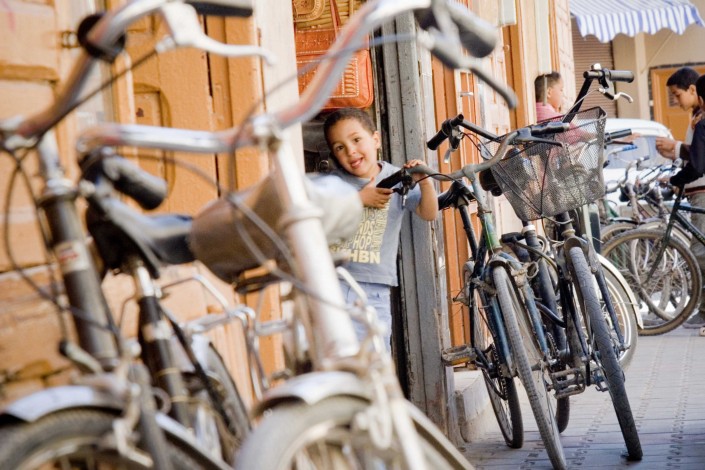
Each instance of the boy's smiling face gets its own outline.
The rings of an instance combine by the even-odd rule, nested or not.
[[[370,179],[378,174],[380,170],[377,160],[377,151],[381,145],[379,131],[371,132],[362,125],[356,118],[346,118],[335,123],[328,131],[328,139],[333,154],[341,166],[349,173],[360,178]]]

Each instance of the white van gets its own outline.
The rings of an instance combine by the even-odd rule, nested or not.
[[[649,158],[640,164],[638,168],[645,169],[671,162],[658,153],[655,146],[655,137],[662,137],[673,138],[669,129],[663,125],[654,121],[638,119],[606,118],[605,133],[626,129],[631,129],[633,135],[640,135],[631,141],[631,145],[626,147],[622,144],[609,144],[605,151],[606,165],[603,169],[604,182],[609,187],[624,177],[625,170],[630,162],[643,157]],[[619,205],[626,204],[619,201],[619,193],[607,194],[608,199]],[[637,171],[631,170],[629,177],[630,182],[636,179]]]

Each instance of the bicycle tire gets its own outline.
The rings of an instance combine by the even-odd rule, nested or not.
[[[663,220],[650,220],[648,221],[640,222],[630,221],[632,222],[624,221],[611,223],[602,227],[600,231],[600,235],[601,243],[604,244],[613,238],[630,230],[639,229],[664,230],[667,222]],[[687,245],[689,244],[690,238],[689,233],[685,231],[678,225],[674,225],[672,229],[672,236],[678,239]]]
[[[53,413],[33,422],[14,422],[0,427],[0,469],[33,470],[54,463],[59,468],[85,468],[77,464],[83,461],[87,468],[144,469],[152,469],[151,465],[145,466],[137,460],[120,454],[115,445],[115,439],[105,439],[113,430],[113,421],[120,416],[109,412],[92,409],[72,409]],[[173,468],[177,470],[186,470],[202,468],[197,461],[175,443],[167,442],[168,452]],[[101,463],[93,467],[88,464],[92,462]]]
[[[600,238],[602,245],[616,236],[629,230],[637,228],[638,224],[635,222],[630,222],[623,221],[617,222],[610,223],[600,228]]]
[[[552,398],[548,391],[545,376],[545,366],[541,351],[536,347],[532,328],[528,324],[528,314],[504,268],[499,267],[492,270],[492,274],[497,297],[500,304],[509,343],[512,350],[513,358],[517,373],[524,386],[540,434],[550,461],[555,469],[566,469],[566,463],[552,402]]]
[[[645,336],[658,335],[671,331],[686,321],[698,305],[702,287],[702,275],[696,259],[688,247],[677,238],[664,239],[664,232],[659,230],[635,229],[624,233],[612,239],[602,247],[602,254],[618,269],[640,301],[640,311],[644,320],[644,327],[639,329],[639,334]],[[655,256],[664,242],[668,245],[657,269],[649,276]]]
[[[561,433],[567,429],[569,423],[570,415],[570,401],[569,397],[563,397],[556,400],[556,405],[555,418],[558,431]]]
[[[587,327],[589,341],[596,350],[591,356],[602,370],[625,443],[630,460],[641,460],[643,454],[638,433],[626,391],[624,373],[619,363],[613,339],[608,329],[604,313],[601,307],[594,278],[581,247],[575,246],[568,251],[569,259],[568,265],[572,275],[573,283],[578,295]]]
[[[234,458],[240,446],[251,430],[251,425],[247,409],[237,388],[221,356],[214,346],[210,344],[203,366],[211,385],[217,393],[220,403],[232,426],[225,426],[225,423],[219,423],[222,419],[218,413],[213,413],[208,394],[205,389],[196,392],[196,404],[205,404],[206,412],[214,416],[214,421],[218,422],[213,430],[221,448],[221,458],[230,464],[234,464]],[[196,430],[199,441],[208,442],[208,438],[200,435]],[[207,435],[207,422],[202,431]],[[202,419],[195,422],[203,423]]]
[[[608,260],[601,256],[600,260],[602,268],[618,321],[627,349],[619,353],[618,359],[623,369],[626,369],[631,362],[638,344],[638,330],[637,315],[641,315],[637,308],[633,292],[626,281]],[[615,330],[610,324],[610,331]]]
[[[496,344],[500,341],[496,332],[490,327],[487,319],[480,314],[480,310],[475,303],[473,310],[473,332],[472,343],[474,347],[482,352],[488,364],[480,364],[476,360],[476,364],[481,371],[491,405],[501,432],[508,447],[513,448],[522,448],[524,439],[523,422],[519,398],[516,385],[513,377],[503,375],[508,369],[506,362],[501,360],[497,351]],[[487,311],[488,306],[484,306],[484,311]]]
[[[373,468],[396,468],[393,464],[401,464],[401,452],[398,448],[378,450],[360,431],[352,428],[358,416],[369,418],[363,414],[368,410],[370,403],[357,397],[335,396],[310,405],[299,401],[284,402],[270,409],[242,446],[235,463],[235,470],[265,469],[270,470],[287,470],[295,467],[292,463],[303,464],[304,468],[336,469]],[[425,440],[419,435],[427,461],[427,468],[445,470],[453,468],[449,462]],[[362,459],[350,465],[349,459]]]

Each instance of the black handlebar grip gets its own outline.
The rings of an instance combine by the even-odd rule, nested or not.
[[[570,124],[559,121],[553,121],[542,124],[536,125],[531,126],[531,136],[539,136],[548,135],[565,132],[570,129]]]
[[[618,81],[630,83],[634,80],[634,75],[632,71],[624,70],[608,70],[608,78],[613,81]]]
[[[632,130],[630,129],[622,129],[624,130],[620,130],[611,132],[606,132],[605,135],[605,141],[608,142],[625,137],[632,135]]]
[[[440,145],[448,136],[442,128],[430,139],[427,142],[427,148],[430,150],[436,150]]]
[[[105,175],[113,182],[115,189],[134,200],[144,209],[149,210],[157,208],[163,201],[166,198],[168,190],[166,181],[143,170],[129,161],[121,157],[111,157],[103,160],[102,168]]]
[[[460,125],[464,121],[464,117],[461,113],[455,117],[444,121],[441,126],[441,128],[432,138],[427,141],[427,148],[430,150],[436,150],[445,139],[452,135],[452,129]]]
[[[391,188],[402,181],[402,174],[404,170],[400,170],[383,179],[376,184],[376,187],[381,188]]]
[[[240,0],[236,1],[230,0],[225,1],[221,0],[189,0],[184,2],[194,7],[197,13],[206,16],[233,17],[239,17],[248,18],[252,16],[254,10],[251,0]]]
[[[458,29],[460,40],[465,50],[474,57],[481,58],[488,56],[495,48],[498,41],[498,32],[496,27],[473,14],[466,8],[458,4],[454,3],[449,5],[449,12],[452,19]]]
[[[479,58],[485,57],[493,51],[498,41],[498,32],[496,27],[476,16],[465,7],[459,4],[453,3],[446,5],[448,15],[458,29],[458,37],[463,47],[471,56]],[[420,26],[424,29],[435,28],[440,30],[438,18],[436,18],[432,7],[415,12]],[[434,54],[446,65],[448,65],[442,56],[442,50],[434,50]],[[449,31],[441,31],[441,34],[449,34]],[[454,58],[453,62],[458,62]]]

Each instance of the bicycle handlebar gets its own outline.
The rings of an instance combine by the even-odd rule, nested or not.
[[[205,35],[198,20],[197,11],[209,14],[244,16],[252,15],[253,0],[208,0],[204,1],[178,0],[144,0],[139,2],[127,2],[120,7],[106,12],[90,29],[85,37],[86,48],[75,64],[63,90],[58,93],[58,98],[47,108],[18,122],[14,120],[0,121],[0,130],[16,135],[9,146],[29,146],[59,122],[71,110],[78,100],[91,70],[96,66],[97,56],[96,51],[112,51],[120,41],[128,27],[149,14],[161,13],[172,35],[171,41],[162,42],[161,49],[167,49],[173,45],[196,47],[205,51],[233,57],[256,55],[272,61],[272,55],[260,47],[223,44]]]
[[[604,69],[600,68],[586,71],[582,74],[585,79],[596,79],[602,81],[602,80],[615,81],[620,81],[630,83],[634,80],[634,75],[632,71],[624,70],[616,70]]]
[[[520,142],[541,142],[545,139],[538,139],[533,135],[546,135],[564,132],[570,129],[569,124],[558,122],[550,122],[514,130],[499,139],[495,136],[497,140],[501,139],[500,146],[496,153],[489,159],[476,164],[469,164],[454,172],[447,174],[437,172],[425,165],[420,165],[410,168],[404,168],[377,183],[377,187],[390,188],[401,182],[410,181],[404,179],[404,174],[421,173],[438,180],[454,180],[466,177],[472,179],[474,175],[489,168],[498,162],[504,157],[509,146]],[[452,123],[456,123],[455,127],[460,126],[467,128],[478,128],[462,118],[462,114],[444,121],[445,131],[441,130],[430,140],[441,141],[448,137],[446,133],[453,128]],[[484,133],[491,134],[486,131],[479,129]],[[553,144],[553,141],[546,141]]]
[[[618,139],[626,137],[632,135],[632,129],[624,129],[623,130],[619,130],[611,132],[605,132],[605,144],[609,144]]]
[[[450,4],[447,10],[438,11],[433,7],[417,12],[416,17],[420,26],[424,29],[436,28],[442,31],[447,28],[450,29],[445,25],[439,27],[439,23],[443,24],[446,11],[449,18],[454,24],[458,31],[458,36],[465,50],[474,57],[479,58],[485,57],[491,53],[496,46],[498,39],[498,35],[496,27],[485,21],[475,16],[468,15],[468,10],[458,4]]]
[[[593,64],[590,69],[583,73],[584,81],[576,97],[575,101],[568,112],[565,114],[564,121],[569,123],[580,109],[592,83],[593,80],[598,80],[602,88],[602,93],[608,95],[610,99],[615,100],[622,96],[626,98],[631,102],[632,100],[630,96],[623,93],[612,96],[607,90],[610,88],[610,82],[619,81],[630,83],[634,80],[634,76],[633,72],[625,70],[613,70],[602,68],[600,64]]]
[[[209,16],[232,17],[250,17],[253,13],[253,0],[186,0],[186,3],[194,7],[197,13],[202,15]]]
[[[474,19],[474,15],[466,8],[457,8],[452,11],[446,0],[407,0],[403,2],[396,0],[378,0],[365,3],[340,31],[337,39],[326,55],[334,56],[335,60],[325,61],[320,65],[311,82],[304,92],[299,102],[287,109],[273,114],[271,121],[282,129],[310,119],[318,113],[337,84],[339,78],[355,50],[363,47],[368,34],[389,20],[407,11],[419,12],[423,15],[431,15],[435,20],[428,19],[426,34],[419,34],[419,43],[426,48],[447,66],[453,68],[468,68],[505,99],[511,108],[517,99],[512,91],[486,74],[472,61],[463,55],[460,49],[467,46],[459,41],[458,32],[459,23],[464,28],[470,28],[480,36],[486,27],[484,23]],[[249,142],[238,142],[239,146]],[[468,50],[469,53],[481,51]]]
[[[113,188],[138,203],[143,209],[150,210],[157,208],[166,198],[168,191],[167,183],[164,179],[157,177],[142,169],[128,160],[116,154],[103,155],[93,158],[89,156],[81,160],[79,164],[83,172],[82,179],[92,183],[99,184],[107,179]]]
[[[436,150],[445,139],[452,138],[458,127],[462,127],[476,134],[493,141],[498,141],[502,138],[491,133],[473,123],[465,120],[463,115],[460,114],[452,118],[447,119],[441,124],[441,128],[432,138],[427,141],[427,147],[431,150]],[[519,128],[517,134],[509,144],[517,143],[540,142],[544,142],[537,137],[569,131],[570,125],[566,123],[555,121]],[[458,147],[452,143],[450,147],[454,150]],[[556,142],[550,141],[544,141],[553,144]]]
[[[441,40],[446,44],[457,43],[458,54],[450,53],[458,66],[465,66],[470,68],[496,91],[507,99],[516,99],[512,91],[483,74],[460,53],[460,41],[456,34],[452,36],[443,28],[448,28],[441,19],[448,6],[445,0],[408,0],[402,3],[395,0],[376,0],[365,3],[349,20],[326,55],[331,56],[331,60],[322,62],[312,80],[297,103],[283,110],[269,114],[260,115],[241,125],[224,131],[210,133],[177,129],[164,130],[154,126],[136,126],[104,125],[91,131],[90,136],[80,139],[84,151],[90,151],[98,145],[118,146],[125,145],[206,153],[230,152],[253,143],[262,136],[271,136],[290,126],[311,118],[322,108],[355,50],[364,45],[368,34],[389,20],[407,11],[423,11],[427,14],[436,14],[436,24],[441,30],[431,26],[427,36],[420,36],[421,45],[429,46],[428,39]],[[467,21],[464,17],[472,18],[472,13],[462,8],[447,14],[452,26],[461,22],[464,28],[484,28],[481,22]],[[166,0],[150,0],[160,5]]]
[[[432,138],[428,140],[427,144],[427,148],[431,150],[436,150],[441,143],[451,136],[453,129],[459,125],[464,122],[464,117],[462,114],[458,114],[456,117],[446,120],[442,123],[441,128]]]

